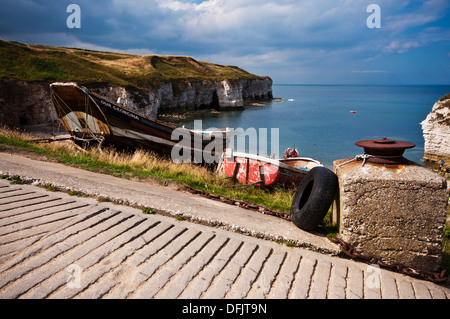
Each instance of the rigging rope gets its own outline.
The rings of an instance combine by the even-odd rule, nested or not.
[[[336,166],[334,171],[335,175],[337,173],[337,169],[342,166],[350,163],[356,161],[360,161],[364,162],[360,165],[363,167],[365,166],[367,160],[371,158],[393,159],[398,158],[400,157],[398,156],[385,156],[377,155],[363,154],[359,154],[361,155],[356,155],[354,158],[347,161]]]
[[[90,114],[93,114],[93,110],[89,106],[89,100],[90,98],[87,92],[84,89],[83,92],[85,97],[84,106],[85,109],[83,113],[85,114],[83,119],[86,125],[82,125],[77,121],[75,121],[73,117],[66,117],[66,119],[77,127],[82,126],[83,137],[79,137],[74,134],[72,135],[74,139],[84,142],[90,142],[95,141],[99,143],[99,150],[105,139],[104,135],[100,135],[93,132],[89,124],[87,116]],[[72,109],[57,93],[52,90],[51,95],[53,101],[55,105],[59,110],[61,114],[65,114],[64,109],[62,105],[66,108],[72,113],[75,114],[78,119],[80,119],[79,115],[75,113]],[[87,138],[85,137],[86,134],[91,136]],[[99,109],[103,116],[104,116],[103,112]]]

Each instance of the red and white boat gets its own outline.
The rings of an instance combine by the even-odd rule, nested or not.
[[[319,166],[323,166],[322,163],[314,159],[305,157],[298,157],[282,159],[273,159],[268,157],[238,152],[234,152],[230,149],[227,149],[223,160],[224,171],[227,176],[240,182],[249,185],[262,186],[285,185],[283,186],[298,185],[305,175],[314,167]]]

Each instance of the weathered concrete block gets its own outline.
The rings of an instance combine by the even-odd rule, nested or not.
[[[393,165],[387,166],[379,164],[367,163],[363,166],[361,161],[356,161],[337,168],[337,174],[339,181],[339,196],[333,206],[333,219],[339,226],[340,237],[345,241],[354,246],[357,251],[363,254],[374,255],[387,262],[398,262],[417,270],[436,271],[440,269],[442,258],[442,249],[443,229],[446,219],[447,193],[445,178],[415,163],[409,162],[405,165]],[[340,160],[333,163],[335,167],[349,160]]]

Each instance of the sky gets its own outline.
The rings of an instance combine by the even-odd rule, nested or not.
[[[261,0],[210,0],[206,1],[180,0],[95,0],[0,0],[0,39],[25,43],[130,53],[142,55],[150,54],[191,56],[197,60],[229,65],[236,65],[254,74],[272,77],[275,84],[368,84],[383,85],[450,84],[450,0],[283,0],[279,1]],[[79,11],[67,10],[70,4],[78,5]],[[378,9],[370,9],[372,4],[377,5]],[[73,27],[73,22],[79,22],[78,27]]]

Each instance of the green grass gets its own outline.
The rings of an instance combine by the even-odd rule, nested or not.
[[[20,185],[25,183],[24,181],[19,178],[21,177],[16,176],[14,178],[13,176],[10,180],[11,184],[18,184]]]
[[[174,181],[182,185],[186,184],[194,188],[226,196],[233,199],[242,200],[254,204],[261,204],[273,210],[284,212],[289,212],[292,198],[295,193],[295,188],[283,188],[261,189],[256,187],[243,189],[235,186],[233,182],[223,177],[219,177],[212,171],[200,166],[188,164],[176,164],[167,159],[163,159],[155,155],[139,150],[132,154],[118,152],[112,149],[98,152],[95,149],[83,152],[76,148],[70,143],[37,144],[31,141],[34,137],[17,132],[0,129],[0,146],[15,147],[46,156],[60,163],[90,171],[103,173],[118,177],[130,179],[136,179],[144,181],[148,179],[162,183],[168,180]]]
[[[285,243],[287,247],[295,247],[296,244],[294,243],[296,242],[288,241]]]
[[[19,184],[17,185],[25,184],[25,180],[24,182],[19,176],[12,176],[4,175],[0,175],[0,179],[5,179],[9,181],[10,181],[11,184]]]
[[[112,201],[109,197],[101,196],[97,198],[97,201],[100,202],[112,202]]]
[[[73,190],[71,190],[66,193],[71,196],[82,197],[84,196],[81,192]]]
[[[148,207],[143,207],[142,209],[142,213],[147,214],[154,214],[156,213],[155,210]]]
[[[56,192],[58,190],[57,187],[56,187],[52,185],[49,185],[45,186],[45,189],[48,191],[52,192]]]
[[[221,81],[225,79],[232,80],[261,78],[235,66],[227,66],[198,61],[190,57],[174,56],[158,56],[154,55],[142,56],[127,54],[86,50],[71,48],[24,44],[0,40],[0,77],[13,78],[25,81],[41,81],[45,82],[60,81],[72,81],[77,82],[81,85],[88,86],[93,84],[116,85],[139,89],[147,89],[149,85],[158,85],[163,82],[171,81],[175,90],[184,88],[188,81],[194,79],[202,81],[207,80]]]
[[[450,276],[450,224],[448,223],[447,223],[445,228],[444,229],[444,237],[442,243],[443,251],[442,260],[442,264],[443,268],[447,270],[447,271]],[[447,217],[450,217],[450,206],[447,206]]]

